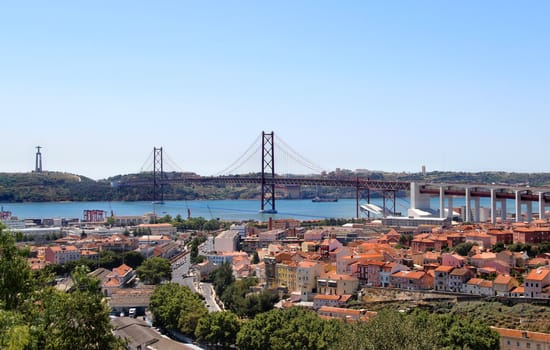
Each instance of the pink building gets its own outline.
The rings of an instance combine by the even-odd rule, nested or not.
[[[46,248],[45,253],[45,260],[52,264],[64,264],[72,261],[76,261],[81,258],[81,254],[79,249],[74,246],[70,245],[67,246],[63,245],[61,246],[51,246]]]

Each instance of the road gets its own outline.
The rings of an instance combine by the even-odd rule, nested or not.
[[[222,311],[221,307],[217,304],[215,300],[215,296],[212,284],[203,282],[201,282],[200,281],[198,291],[203,295],[205,299],[205,303],[207,307],[209,312],[215,312]]]
[[[204,296],[205,304],[209,312],[213,312],[222,311],[222,310],[215,300],[215,295],[212,284],[198,281],[196,274],[193,270],[190,261],[190,254],[187,254],[176,263],[172,265],[172,278],[171,282],[188,287],[193,291],[197,292]],[[202,255],[213,250],[213,240],[210,238],[199,247],[199,254]]]
[[[173,270],[172,271],[172,278],[171,282],[175,283],[189,287],[192,291],[196,291],[195,284],[193,283],[195,278],[194,276],[190,275],[191,266],[190,261],[190,255],[186,254],[177,264],[172,265]]]

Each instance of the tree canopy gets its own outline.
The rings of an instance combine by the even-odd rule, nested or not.
[[[236,338],[240,328],[241,323],[236,315],[231,312],[228,311],[224,312],[214,312],[207,315],[199,320],[195,333],[198,340],[213,346],[220,346],[223,348],[227,348],[236,343]]]
[[[84,266],[75,268],[72,275],[75,287],[71,293],[66,293],[55,290],[47,282],[51,279],[47,271],[33,276],[25,258],[26,251],[16,248],[12,234],[0,226],[0,348],[15,349],[91,349],[123,349],[123,344],[112,332],[109,316],[109,309],[99,289],[99,281],[88,276],[89,270]]]
[[[330,344],[334,342],[340,334],[339,330],[343,324],[338,321],[329,321],[321,319],[312,311],[297,307],[281,310],[273,310],[259,314],[253,319],[243,324],[237,336],[237,347],[242,350],[265,349],[277,350],[289,349],[320,350],[329,349]]]
[[[170,280],[172,276],[172,270],[171,265],[169,260],[164,258],[158,257],[152,257],[145,260],[136,270],[136,272],[141,281],[146,284],[158,284],[164,280]]]
[[[187,287],[178,285],[174,283],[169,283],[156,286],[150,300],[150,308],[154,318],[154,324],[159,327],[169,330],[178,331],[185,334],[194,334],[198,323],[201,318],[205,317],[208,312],[199,295],[193,292]]]

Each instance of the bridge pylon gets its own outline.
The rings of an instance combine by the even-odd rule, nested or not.
[[[164,179],[163,162],[163,151],[162,147],[158,148],[154,147],[153,154],[153,202],[156,203],[158,202],[161,203],[164,201],[164,185],[162,181]]]
[[[269,179],[273,180],[275,177],[274,150],[274,132],[268,133],[262,131],[262,158],[261,187],[261,206],[260,213],[277,213],[275,203],[275,183],[272,181],[266,181]]]

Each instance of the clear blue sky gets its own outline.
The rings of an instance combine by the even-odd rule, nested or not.
[[[205,175],[216,174],[238,158],[261,132],[272,130],[305,157],[329,170],[336,168],[418,172],[424,163],[428,170],[550,172],[546,154],[550,147],[550,1],[318,1],[131,1],[5,1],[0,7],[0,112],[2,124],[0,172],[23,172],[33,170],[35,146],[42,145],[44,170],[66,171],[99,179],[114,175],[138,172],[154,146],[163,146],[172,161],[183,169]]]

